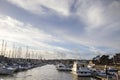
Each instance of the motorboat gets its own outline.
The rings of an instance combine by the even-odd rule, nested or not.
[[[107,77],[106,71],[104,70],[100,70],[98,71],[97,72],[97,76],[103,77]]]
[[[87,64],[82,62],[76,62],[78,61],[74,62],[72,70],[72,73],[76,74],[77,76],[84,77],[91,77],[92,75],[91,71],[87,66]]]
[[[57,70],[62,71],[71,71],[71,66],[69,65],[64,65],[63,63],[59,63],[56,67]]]
[[[118,73],[118,70],[110,67],[107,69],[107,71],[109,74],[113,74]]]
[[[118,70],[113,68],[107,68],[109,69],[105,68],[107,69],[97,71],[97,76],[103,77],[106,78],[119,80],[117,79],[118,77]]]

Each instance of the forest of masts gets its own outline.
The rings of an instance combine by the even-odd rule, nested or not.
[[[1,48],[0,55],[6,57],[11,58],[15,58],[28,59],[42,59],[42,56],[38,53],[34,51],[29,51],[28,46],[27,46],[25,51],[22,51],[22,47],[16,47],[14,44],[12,49],[7,49],[7,42],[3,40],[1,46]]]

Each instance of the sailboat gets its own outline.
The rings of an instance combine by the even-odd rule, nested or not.
[[[1,60],[0,67],[0,74],[5,75],[13,74],[15,70],[15,68],[13,68],[6,63],[8,62],[6,62],[4,58],[2,61]],[[6,51],[7,41],[4,45],[4,39],[3,41],[1,51],[1,56],[3,56],[3,59],[4,57]]]
[[[6,66],[2,65],[4,64],[0,64],[0,74],[3,75],[12,75],[14,72],[15,70],[16,69],[11,67],[9,66],[10,67]]]

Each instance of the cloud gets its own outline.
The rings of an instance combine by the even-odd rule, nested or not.
[[[77,0],[79,1],[75,4],[76,8],[76,15],[80,16],[78,17],[81,23],[82,22],[83,22],[85,26],[82,27],[84,27],[84,31],[83,33],[79,32],[79,34],[74,34],[77,32],[73,31],[75,32],[69,32],[68,30],[69,35],[67,34],[63,34],[63,37],[70,41],[87,46],[91,46],[98,47],[100,46],[105,47],[119,49],[120,45],[119,41],[120,39],[119,32],[120,34],[120,17],[119,13],[120,15],[120,9],[119,11],[120,5],[120,1],[110,1],[109,3],[105,4],[105,1],[100,0],[102,1],[96,0],[97,1],[92,0],[88,1],[90,0]],[[61,33],[59,30],[60,33],[57,34],[61,34],[63,33],[61,29]]]
[[[94,47],[91,47],[90,45],[89,50],[93,52],[93,53],[97,53],[95,54],[100,55],[107,54],[107,53],[101,50]]]
[[[30,24],[26,24],[10,17],[9,16],[1,15],[0,16],[0,39],[3,40],[14,43],[19,46],[29,46],[30,48],[31,49],[47,51],[53,52],[57,51],[64,52],[70,52],[70,50],[69,49],[58,46],[48,44],[51,42],[62,43],[63,43],[63,41],[59,39],[58,39],[54,36],[47,33],[42,30],[38,29],[35,27],[34,27]],[[50,56],[50,55],[51,54],[47,54],[45,55],[49,55],[48,57]],[[11,47],[13,45],[12,43]],[[54,54],[56,54],[55,52]],[[10,48],[10,45],[9,46]]]
[[[77,4],[76,2],[77,9],[76,14],[80,17],[81,21],[82,19],[83,21],[86,25],[87,26],[91,26],[89,27],[93,28],[99,25],[102,25],[104,21],[104,16],[102,15],[103,9],[102,11],[102,6],[101,1],[97,0],[96,1],[94,0],[78,0]]]
[[[109,49],[113,48],[115,50],[120,50],[120,45],[119,40],[120,42],[120,35],[119,37],[120,31],[120,9],[120,1],[118,0],[75,0],[37,0],[33,1],[27,0],[17,0],[19,1],[13,0],[8,0],[8,1],[16,6],[17,6],[32,13],[39,15],[45,15],[45,18],[50,17],[48,21],[50,22],[52,17],[52,22],[50,25],[49,23],[46,25],[51,26],[49,31],[50,31],[55,34],[66,43],[70,42],[74,44],[90,47],[87,49],[95,53],[101,53],[99,54],[106,53],[103,49],[97,48],[98,47],[106,47]],[[31,25],[26,25],[22,23],[16,24],[18,25],[24,25],[28,30],[27,26],[31,26],[33,28],[28,28],[32,31],[33,30],[43,35],[45,36],[39,40],[43,42],[42,43],[40,42],[39,41],[39,45],[41,44],[42,45],[43,43],[47,46],[49,47],[51,46],[45,43],[48,42],[53,42],[51,41],[58,42],[62,40],[57,39],[51,35],[46,34],[44,31],[38,31],[34,30],[33,26]],[[36,36],[37,34],[38,33],[31,32],[28,33],[34,36],[32,33],[34,33]],[[51,14],[54,15],[56,15],[56,17],[51,16]],[[50,38],[49,41],[46,41],[47,38]],[[75,23],[70,19],[74,19],[73,21],[75,20]],[[36,42],[35,43],[37,46],[38,44],[37,42]],[[72,22],[73,24],[71,25],[72,24],[68,24]],[[38,37],[34,37],[35,39]],[[76,23],[77,25],[77,26],[75,25]],[[110,50],[111,52],[113,51],[111,50]],[[9,24],[12,25],[14,24]],[[32,40],[31,43],[33,42]],[[57,16],[57,20],[56,18]]]
[[[5,39],[4,38],[10,39],[8,38],[10,38],[14,40],[15,39],[22,39],[20,40],[24,39],[22,40],[27,39],[29,42],[30,40],[28,39],[38,40],[43,42],[48,41],[46,42],[56,41],[54,42],[59,42],[61,41],[57,39],[51,35],[48,34],[41,30],[39,30],[31,25],[29,24],[25,24],[19,21],[17,21],[17,20],[12,18],[8,16],[2,16],[1,14],[0,18],[2,18],[0,20],[1,24],[0,29],[1,31],[0,32],[1,38]]]
[[[23,8],[24,9],[33,12],[31,13],[42,14],[47,14],[49,11],[53,13],[56,12],[59,14],[65,15],[68,16],[69,14],[69,9],[70,5],[68,5],[72,3],[72,0],[60,0],[62,1],[56,0],[37,0],[33,1],[27,0],[17,0],[19,1],[13,0],[7,0],[10,2],[18,6]]]

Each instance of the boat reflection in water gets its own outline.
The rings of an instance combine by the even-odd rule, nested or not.
[[[82,77],[84,78],[80,77],[79,77],[69,72],[62,72],[55,69],[57,68],[53,65],[46,65],[41,67],[35,68],[30,70],[17,73],[16,73],[12,76],[0,76],[0,80],[96,80],[98,79],[94,79],[89,77]]]

